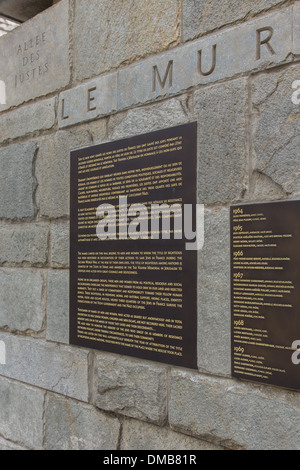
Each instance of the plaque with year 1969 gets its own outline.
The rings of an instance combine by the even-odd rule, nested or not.
[[[259,204],[241,205],[231,207],[232,299],[232,368],[233,376],[243,379],[293,389],[300,390],[300,244],[300,200]]]
[[[71,152],[70,265],[70,343],[76,345],[129,356],[192,368],[197,368],[197,251],[194,246],[196,207],[196,123],[184,125],[78,150]],[[163,218],[163,209],[170,218]],[[189,213],[186,218],[185,206]],[[192,224],[188,228],[188,218]]]

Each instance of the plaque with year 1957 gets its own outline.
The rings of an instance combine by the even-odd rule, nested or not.
[[[300,200],[259,204],[241,205],[231,207],[232,319],[232,375],[242,379],[293,389],[300,390],[300,240]]]
[[[70,344],[191,368],[197,368],[197,253],[193,239],[198,234],[195,230],[196,204],[196,123],[184,125],[78,150],[71,152],[70,265]],[[186,217],[185,207],[191,209]]]

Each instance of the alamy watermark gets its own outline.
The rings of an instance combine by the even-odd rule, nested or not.
[[[0,341],[0,365],[5,365],[6,363],[6,346],[4,342],[2,341]]]
[[[180,240],[184,239],[186,241],[185,246],[186,250],[200,251],[204,245],[204,205],[197,203],[195,208],[192,204],[160,204],[151,204],[149,207],[144,204],[138,203],[129,206],[127,196],[120,196],[118,207],[111,204],[102,204],[97,208],[96,215],[101,219],[97,225],[96,231],[98,239],[102,241],[109,240],[157,240],[161,238],[163,240]]]

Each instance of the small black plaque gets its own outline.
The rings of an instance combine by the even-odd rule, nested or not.
[[[151,236],[137,240],[124,236],[123,209],[121,214],[120,196],[127,197],[128,211],[133,204],[142,204],[150,209],[150,204],[189,204],[196,208],[196,143],[197,127],[196,123],[180,126],[71,152],[70,265],[70,344],[191,368],[197,368],[197,251],[186,249],[186,239],[156,239]],[[114,220],[113,211],[99,219],[98,207],[107,204],[116,208],[117,239],[100,240],[96,233],[99,222],[109,216]],[[127,228],[133,220],[128,217]]]
[[[300,367],[299,363],[300,353],[297,349],[300,345],[300,201],[281,202],[233,206],[231,210],[232,312],[232,373],[234,377],[296,390],[300,390]]]

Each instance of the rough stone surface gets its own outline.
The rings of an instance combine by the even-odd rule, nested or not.
[[[283,190],[281,186],[273,181],[270,177],[258,171],[254,171],[252,177],[252,181],[249,190],[245,195],[245,200],[253,201],[258,202],[263,202],[284,199],[288,194]]]
[[[252,95],[253,111],[255,119],[254,130],[254,147],[255,169],[269,177],[287,193],[299,192],[300,188],[300,163],[299,159],[300,131],[299,105],[295,105],[291,100],[293,92],[292,84],[295,80],[299,80],[300,70],[300,66],[297,65],[281,71],[275,72],[271,75],[265,74],[259,75],[254,81],[252,87]]]
[[[116,450],[119,438],[120,424],[118,419],[104,414],[93,407],[52,395],[47,396],[45,419],[45,450]]]
[[[105,121],[96,121],[93,125],[83,126],[67,131],[60,131],[53,135],[44,137],[41,139],[39,152],[36,164],[36,176],[38,181],[37,198],[37,202],[40,216],[48,218],[59,218],[69,215],[70,171],[70,151],[77,148],[91,145],[95,142],[101,141],[104,137],[106,132],[106,128]]]
[[[231,332],[230,279],[230,216],[228,208],[219,210],[206,210],[205,215],[205,227],[204,248],[199,252],[198,259],[198,365],[201,370],[220,375],[231,375],[231,353],[230,344]]]
[[[146,133],[165,128],[171,127],[189,122],[191,114],[189,110],[189,101],[188,97],[184,96],[179,99],[174,98],[161,103],[141,108],[133,109],[110,118],[108,127],[109,137],[112,140],[120,139],[135,135]]]
[[[51,129],[55,123],[55,98],[50,98],[50,99],[37,102],[0,115],[0,142],[4,142],[10,139],[14,139],[31,134],[37,131]]]
[[[169,411],[170,423],[172,427],[197,437],[217,443],[233,449],[245,448],[249,450],[299,450],[298,432],[300,427],[299,402],[300,398],[299,394],[270,387],[265,387],[244,383],[244,384],[225,379],[224,380],[180,371],[173,371],[171,379],[171,394]]]
[[[16,264],[21,265],[42,266],[47,262],[48,254],[48,243],[49,229],[47,225],[43,224],[12,224],[0,226],[0,265],[12,265]]]
[[[27,450],[26,448],[19,446],[7,440],[0,438],[0,451],[18,451]]]
[[[162,450],[166,451],[187,450],[220,450],[221,448],[207,442],[199,440],[183,434],[175,432],[168,428],[163,428],[150,424],[135,420],[126,420],[123,424],[121,445],[121,449],[125,451],[129,450],[136,451],[146,450],[151,451],[157,451]]]
[[[42,340],[10,335],[5,333],[0,333],[0,341],[4,341],[6,345],[6,365],[0,365],[0,375],[33,385],[47,390],[56,392],[60,394],[83,401],[88,401],[88,352],[82,349],[77,349],[64,345],[60,345]]]
[[[300,449],[299,393],[231,378],[230,204],[298,199],[300,194],[299,148],[300,144],[299,105],[292,102],[293,82],[300,80],[300,0],[222,0],[60,0],[59,4],[0,39],[0,103],[0,132],[0,349],[5,352],[6,364],[0,366],[0,449],[35,448],[74,450],[133,450]],[[198,124],[197,198],[205,207],[205,229],[204,248],[198,253],[197,298],[198,324],[197,372],[162,364],[69,345],[69,244],[70,150],[193,122]],[[269,46],[262,41],[272,33]],[[216,46],[216,65],[211,61]],[[22,81],[20,73],[30,74]]]
[[[45,95],[67,85],[70,79],[69,60],[68,15],[68,0],[62,0],[55,7],[25,23],[8,35],[1,38],[0,43],[0,62],[6,66],[1,69],[1,79],[6,85],[6,104],[0,104],[0,111],[37,97]]]
[[[47,340],[69,344],[69,270],[52,270],[48,272],[47,295],[47,321],[46,336]]]
[[[219,202],[225,203],[240,198],[248,183],[247,179],[248,161],[247,132],[247,82],[243,78],[223,84],[210,87],[195,93],[195,112],[199,123],[198,134],[198,202],[204,204],[211,204]]]
[[[262,11],[267,10],[276,5],[284,3],[288,3],[288,0],[284,1],[280,0],[256,0],[248,2],[237,0],[224,0],[220,2],[217,0],[183,0],[183,34],[184,40],[189,40],[221,27],[238,21],[247,19]]]
[[[103,410],[116,412],[130,417],[137,418],[159,424],[163,424],[166,418],[167,408],[166,398],[167,396],[167,373],[165,368],[124,358],[117,356],[100,354],[96,356],[94,373],[95,375],[95,402],[96,406]]]
[[[0,377],[0,434],[5,438],[17,442],[20,446],[24,446],[37,450],[42,449],[43,443],[43,413],[44,393],[40,390]]]
[[[74,57],[75,75],[77,79],[84,79],[104,72],[152,53],[156,53],[180,42],[180,6],[178,0],[149,0],[145,2],[134,0],[127,2],[120,0],[113,1],[107,0],[77,0],[75,7],[74,44],[75,44]],[[96,23],[98,28],[91,28],[91,17],[95,25]]]
[[[189,88],[218,81],[251,71],[263,70],[274,65],[290,61],[293,48],[293,21],[291,8],[286,8],[281,11],[270,14],[266,17],[256,19],[203,38],[174,49],[169,50],[126,67],[119,70],[118,75],[118,110],[120,110],[175,94],[186,92]],[[274,29],[271,44],[273,49],[272,54],[267,46],[263,44],[260,49],[260,57],[257,59],[257,30],[267,27]],[[216,47],[215,66],[213,62],[213,52]],[[201,51],[201,69],[199,58],[199,51]],[[264,32],[261,39],[265,38]]]
[[[51,266],[55,268],[63,268],[69,266],[69,236],[70,238],[69,229],[69,222],[53,222],[51,225]]]
[[[111,73],[102,75],[61,93],[59,98],[58,121],[60,128],[87,121],[138,105],[144,104],[185,92],[194,86],[211,83],[251,71],[263,70],[292,60],[292,52],[297,49],[297,31],[293,31],[293,9],[290,7],[273,13],[215,33],[204,37],[176,48],[172,48],[129,65]],[[262,44],[259,51],[261,56],[257,58],[257,30],[267,28],[272,28],[271,51],[269,45]],[[216,50],[216,58],[214,67],[212,59],[214,46]],[[201,69],[198,57],[201,50]],[[261,40],[265,39],[266,31],[261,35]]]
[[[0,150],[0,218],[13,220],[31,218],[35,216],[36,211],[34,201],[34,193],[36,182],[33,173],[33,167],[35,160],[36,144],[31,142],[21,145],[13,145]]]
[[[0,298],[0,327],[7,327],[13,331],[24,331],[28,330],[39,331],[43,328],[45,314],[45,310],[43,296],[43,287],[44,283],[43,274],[39,271],[27,269],[13,269],[5,268],[0,270],[0,290],[2,294]]]
[[[293,52],[296,54],[300,54],[300,3],[296,2],[293,7],[293,42],[294,40],[293,48]]]

